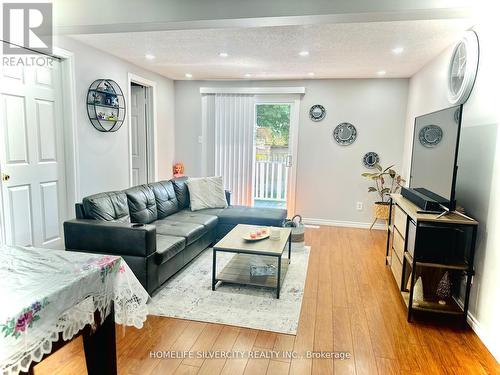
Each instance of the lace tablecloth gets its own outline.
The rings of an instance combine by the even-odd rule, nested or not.
[[[58,341],[61,332],[64,340],[69,340],[88,324],[94,325],[94,312],[99,311],[102,322],[114,306],[115,321],[120,324],[142,328],[148,312],[146,306],[149,296],[122,258],[115,256],[110,256],[43,249],[0,246],[0,362],[1,374],[16,374],[22,371],[27,371],[32,361],[40,361],[44,354],[51,353],[52,343]]]

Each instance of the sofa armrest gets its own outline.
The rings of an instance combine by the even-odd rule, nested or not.
[[[83,219],[75,219],[64,222],[65,246],[67,250],[84,251],[117,255],[129,255],[146,257],[156,251],[156,227],[153,225],[140,225],[129,223],[122,223]]]
[[[229,190],[225,190],[225,196],[228,206],[232,205],[231,204],[231,196],[232,192]]]

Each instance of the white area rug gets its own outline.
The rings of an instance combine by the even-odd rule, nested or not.
[[[300,313],[308,264],[310,247],[306,247],[300,250],[292,250],[291,262],[281,290],[280,299],[276,299],[276,293],[274,289],[220,283],[215,291],[211,291],[212,249],[207,249],[183,270],[171,279],[152,299],[148,306],[151,314],[156,315],[223,324],[289,334],[296,334]],[[218,270],[231,259],[234,254],[226,253],[217,253]]]

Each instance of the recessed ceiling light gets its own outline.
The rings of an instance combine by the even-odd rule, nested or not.
[[[252,75],[249,73],[247,73],[243,76],[245,76],[245,78],[250,78]]]
[[[155,59],[155,55],[151,54],[149,54],[149,53],[145,55],[145,57],[147,60],[151,60]]]
[[[226,52],[221,52],[220,51],[219,56],[225,58],[229,56],[230,55]]]
[[[381,70],[377,72],[378,77],[379,76],[383,76],[386,75],[386,71],[385,70]]]
[[[309,56],[309,51],[307,51],[303,50],[305,51],[301,51],[300,50],[299,55],[303,57]]]
[[[191,78],[194,76],[190,73],[185,73],[185,77],[187,78]]]
[[[402,47],[395,47],[397,48],[393,48],[392,51],[393,53],[397,55],[401,54],[404,50],[404,48]]]
[[[309,71],[308,76],[312,76],[311,77],[315,75],[315,73],[314,72],[310,72]]]

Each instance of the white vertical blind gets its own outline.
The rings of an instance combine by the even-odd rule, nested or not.
[[[215,96],[214,101],[206,100],[206,122],[213,119],[214,139],[214,173],[223,177],[225,188],[232,191],[232,204],[253,205],[253,175],[255,108],[255,100],[253,95],[239,94],[211,94]],[[212,128],[211,123],[207,128]]]

